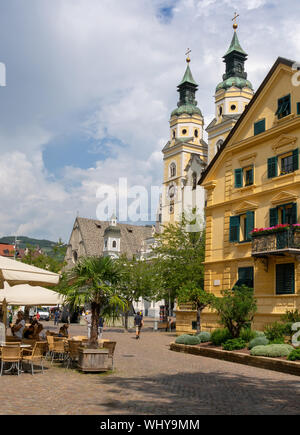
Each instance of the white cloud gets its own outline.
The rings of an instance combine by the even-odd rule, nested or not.
[[[169,6],[170,1],[158,0],[87,0],[44,0],[31,0],[23,4],[16,0],[11,0],[3,6],[7,15],[0,14],[0,25],[6,35],[6,42],[0,57],[7,65],[7,88],[0,88],[0,173],[1,191],[0,234],[15,233],[56,239],[60,236],[67,240],[77,210],[82,216],[95,217],[97,204],[96,191],[100,184],[116,185],[120,177],[127,177],[129,186],[160,184],[162,177],[162,149],[169,137],[168,121],[171,110],[176,107],[178,98],[176,87],[183,75],[185,67],[184,54],[187,47],[192,49],[192,72],[199,85],[197,100],[208,125],[214,112],[214,93],[217,83],[221,81],[224,68],[222,58],[232,38],[232,19],[235,9],[239,14],[239,38],[242,46],[249,55],[247,65],[248,77],[256,89],[277,57],[300,58],[298,23],[300,7],[290,0],[285,2],[258,0],[233,1],[229,0],[177,0],[172,20],[162,21],[157,18],[158,7]],[[75,155],[77,163],[61,168],[58,155],[57,164],[61,169],[60,178],[56,178],[43,160],[43,152],[59,134],[86,134],[81,151]],[[91,150],[96,158],[93,167],[85,169],[81,164],[82,155],[89,152],[88,138],[98,142]]]

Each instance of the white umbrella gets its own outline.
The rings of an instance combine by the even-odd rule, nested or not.
[[[0,280],[9,282],[9,284],[13,285],[23,283],[34,285],[54,285],[58,284],[59,280],[59,275],[50,271],[38,268],[34,266],[23,263],[6,257],[0,256]]]
[[[5,299],[8,305],[23,306],[53,306],[63,304],[64,300],[63,296],[58,293],[48,289],[42,287],[36,286],[32,286],[28,284],[22,284],[10,287],[8,283],[4,281],[4,289],[0,290],[0,303]]]

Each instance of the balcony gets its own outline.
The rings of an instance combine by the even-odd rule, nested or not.
[[[300,226],[295,227],[289,226],[285,228],[275,229],[269,232],[263,231],[260,233],[252,233],[252,257],[267,257],[271,255],[277,256],[290,255],[300,255]]]

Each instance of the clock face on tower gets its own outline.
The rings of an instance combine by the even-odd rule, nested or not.
[[[168,199],[173,200],[176,195],[176,185],[172,184],[171,184],[168,189],[167,194]]]

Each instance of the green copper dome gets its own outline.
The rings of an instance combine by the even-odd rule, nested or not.
[[[191,115],[196,114],[202,116],[201,110],[197,106],[197,102],[195,96],[198,86],[194,79],[191,71],[189,65],[189,60],[184,76],[177,88],[180,95],[178,104],[177,105],[178,107],[171,113],[171,117],[174,116],[179,116],[185,114]]]
[[[201,110],[197,107],[193,105],[189,104],[185,104],[180,106],[171,113],[171,116],[175,116],[173,115],[179,116],[183,114],[193,115],[194,114],[200,114],[198,115],[202,116]]]
[[[233,86],[241,89],[245,87],[249,87],[252,91],[253,89],[251,82],[243,78],[237,77],[230,77],[217,85],[216,90],[217,91],[221,89],[225,89],[225,90]]]

